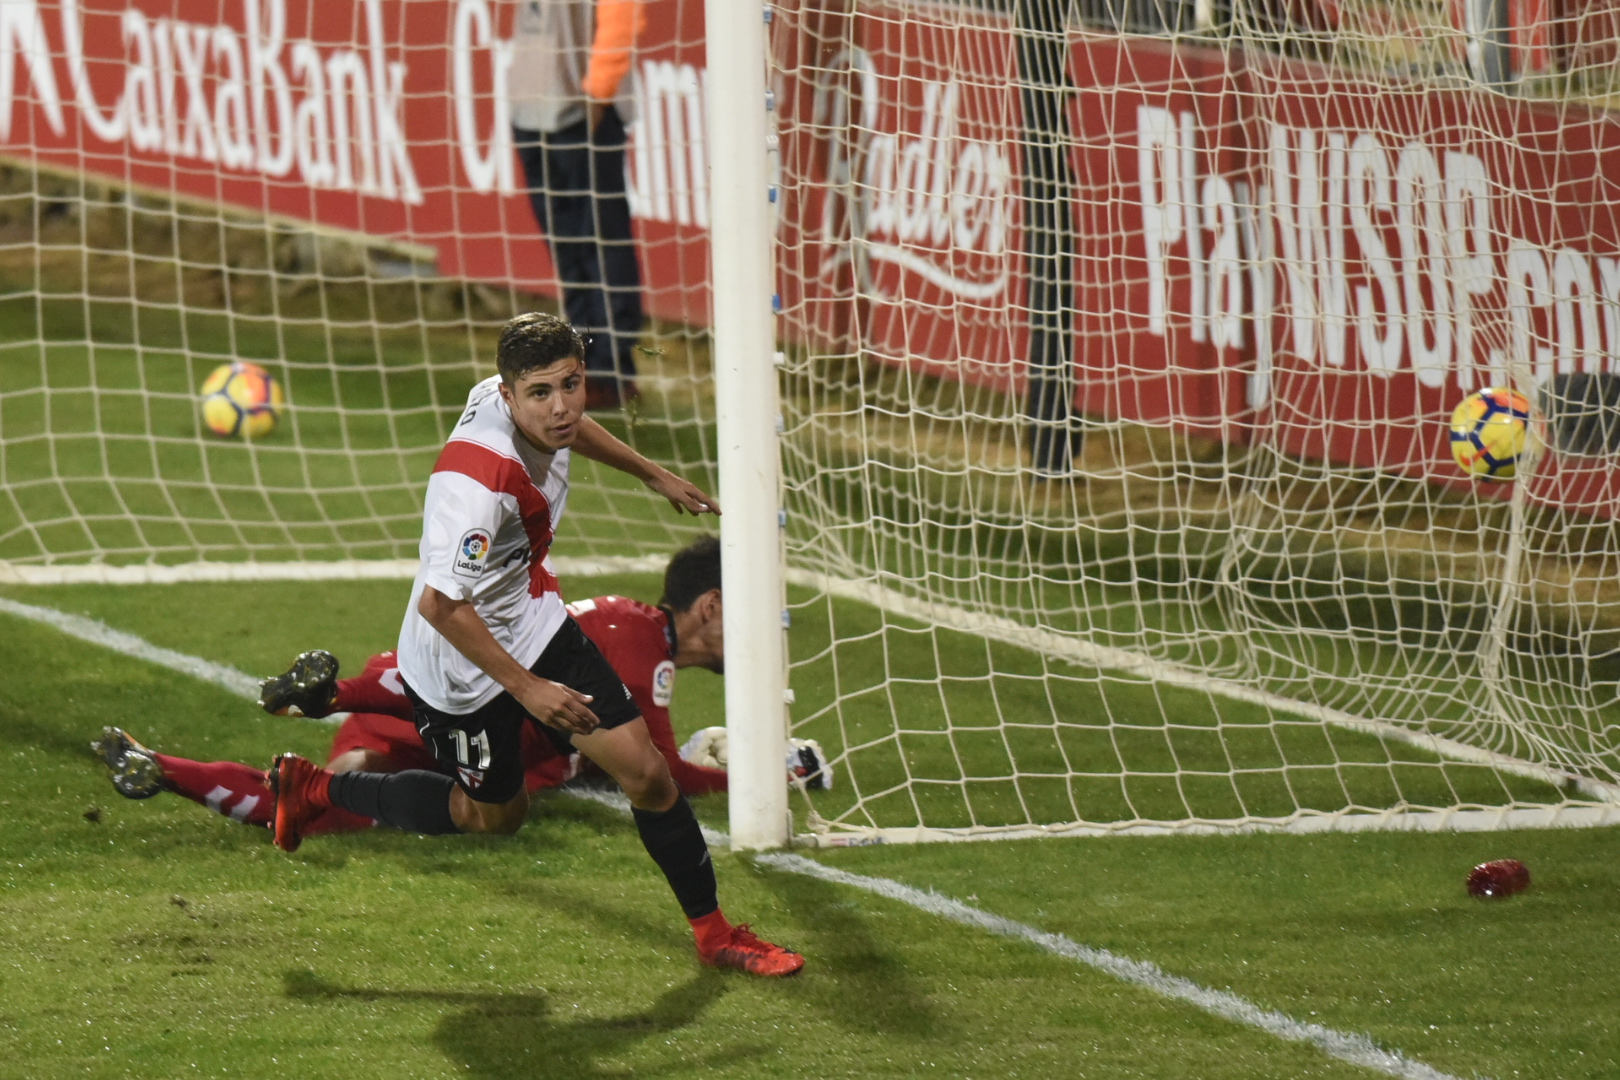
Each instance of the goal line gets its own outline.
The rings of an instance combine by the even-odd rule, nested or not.
[[[123,585],[301,581],[412,580],[418,568],[417,559],[341,560],[318,562],[198,562],[170,565],[143,564],[113,565],[99,563],[43,566],[0,562],[0,585],[63,585],[86,584]],[[557,574],[567,577],[592,577],[632,573],[662,573],[668,555],[639,556],[551,557]]]

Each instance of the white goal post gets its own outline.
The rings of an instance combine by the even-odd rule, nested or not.
[[[723,576],[731,602],[724,606],[731,844],[737,850],[779,847],[787,842],[791,828],[783,763],[787,746],[785,608],[780,511],[774,269],[767,156],[766,11],[756,0],[706,0],[710,158],[713,343]]]

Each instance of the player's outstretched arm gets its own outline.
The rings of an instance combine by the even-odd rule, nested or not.
[[[459,651],[510,693],[536,720],[574,734],[588,734],[598,726],[599,720],[588,706],[593,699],[561,684],[540,678],[523,667],[494,637],[471,601],[452,598],[426,585],[417,608],[422,617]]]
[[[712,768],[693,763],[682,757],[669,717],[667,709],[659,708],[653,712],[643,709],[643,715],[647,722],[649,735],[660,754],[664,758],[677,785],[690,797],[728,790],[728,774],[724,768]]]
[[[651,489],[666,498],[677,510],[696,515],[704,513],[720,514],[721,510],[717,500],[689,482],[643,456],[587,416],[582,418],[572,449],[588,458],[605,464],[640,480]]]

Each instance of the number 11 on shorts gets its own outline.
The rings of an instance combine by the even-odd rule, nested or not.
[[[449,733],[455,743],[457,760],[459,764],[480,769],[489,769],[491,762],[490,744],[487,733],[482,731],[471,737],[462,729],[451,729]],[[471,760],[470,752],[473,747],[479,751],[479,760],[475,763]]]

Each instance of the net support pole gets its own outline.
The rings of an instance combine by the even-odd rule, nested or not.
[[[1020,133],[1026,165],[1022,186],[1025,256],[1028,279],[1028,351],[1025,411],[1032,467],[1039,476],[1069,476],[1081,447],[1081,434],[1073,415],[1075,388],[1072,322],[1074,303],[1074,231],[1072,217],[1072,172],[1068,159],[1071,142],[1067,112],[1069,91],[1066,0],[1015,0],[1013,5],[1023,117]]]
[[[713,363],[716,403],[726,659],[726,702],[731,840],[734,851],[784,846],[789,835],[786,769],[786,657],[778,441],[779,400],[775,363],[775,296],[767,144],[769,126],[766,69],[767,8],[758,0],[705,0],[707,72]]]

